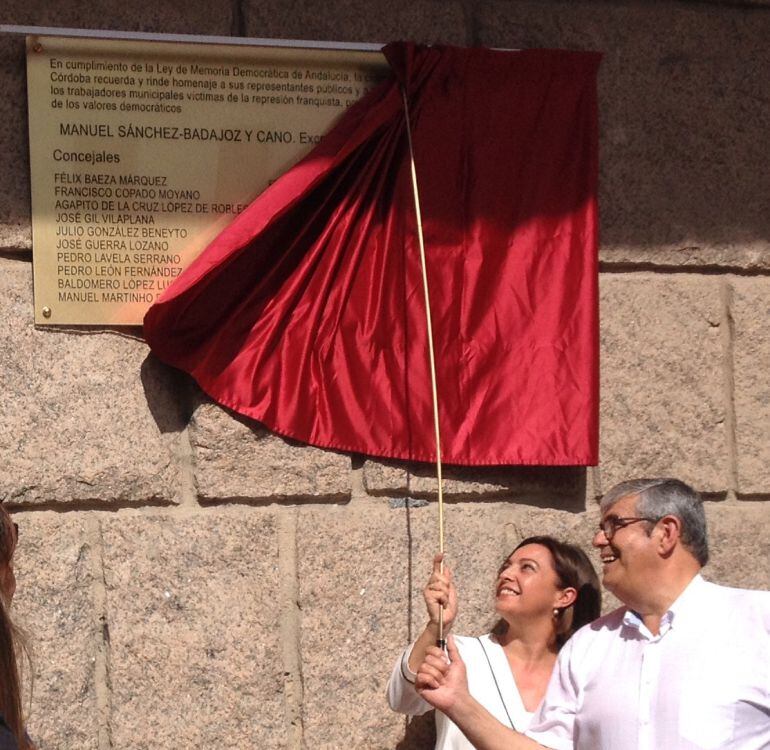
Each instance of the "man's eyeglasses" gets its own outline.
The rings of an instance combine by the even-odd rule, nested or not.
[[[659,518],[643,517],[624,517],[608,516],[599,524],[599,528],[603,533],[607,540],[610,541],[618,530],[625,527],[638,522],[644,521],[656,524]]]

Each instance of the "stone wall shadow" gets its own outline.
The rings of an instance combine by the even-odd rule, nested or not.
[[[587,475],[587,466],[495,466],[475,467],[444,465],[442,469],[444,481],[444,500],[448,503],[471,502],[510,502],[537,508],[547,508],[581,514],[586,509]],[[387,467],[400,469],[406,472],[406,480],[403,486],[394,486],[366,488],[369,495],[388,497],[393,507],[400,507],[414,501],[436,501],[435,475],[436,469],[434,464],[420,464],[389,460],[373,459]]]
[[[142,363],[140,370],[140,377],[148,408],[158,428],[161,433],[179,432],[187,426],[192,412],[192,401],[191,396],[194,385],[191,378],[184,373],[166,365],[150,352]]]

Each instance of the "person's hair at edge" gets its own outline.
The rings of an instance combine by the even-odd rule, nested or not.
[[[638,516],[659,519],[667,515],[677,516],[681,522],[681,539],[683,544],[691,553],[701,566],[705,566],[709,558],[706,518],[702,498],[698,492],[682,481],[671,478],[643,478],[621,482],[609,490],[600,500],[600,509],[603,514],[622,498],[637,495],[635,511]]]
[[[554,571],[562,588],[576,588],[577,594],[575,602],[570,606],[560,609],[557,614],[557,643],[560,648],[580,628],[598,618],[601,610],[601,588],[597,574],[587,555],[577,546],[563,542],[549,536],[532,536],[521,541],[504,560],[507,561],[514,552],[525,545],[536,544],[545,547],[550,553]],[[492,632],[499,636],[506,632],[508,624],[501,618],[495,625]]]
[[[4,585],[0,587],[0,713],[16,738],[20,750],[31,750],[32,746],[28,740],[25,730],[22,706],[22,696],[20,674],[18,666],[19,661],[25,657],[29,660],[29,655],[25,638],[21,632],[13,623],[9,613],[10,603]],[[14,553],[15,537],[13,522],[4,507],[0,504],[0,582],[4,582],[5,576]]]

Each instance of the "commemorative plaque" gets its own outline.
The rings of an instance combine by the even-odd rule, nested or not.
[[[27,37],[27,53],[35,311],[36,324],[140,325],[145,311],[197,255],[265,187],[312,148],[341,112],[384,77],[387,65],[379,52],[44,37]]]

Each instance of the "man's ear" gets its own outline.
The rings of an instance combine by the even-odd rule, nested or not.
[[[672,553],[678,544],[681,538],[681,529],[682,525],[681,520],[677,516],[671,515],[665,515],[657,523],[657,539],[659,552],[662,556],[667,557]]]

